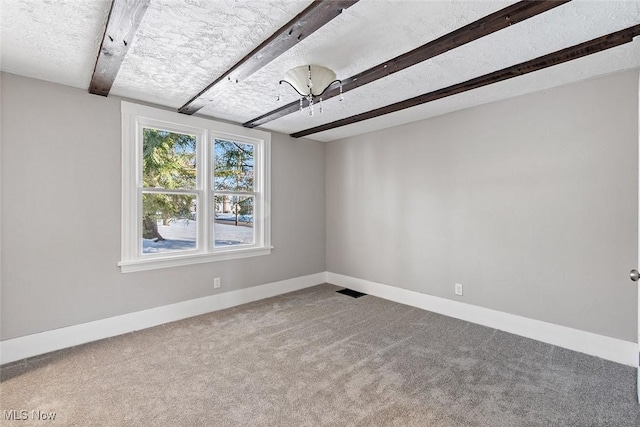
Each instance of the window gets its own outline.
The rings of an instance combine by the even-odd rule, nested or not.
[[[270,137],[269,133],[124,102],[122,102],[122,259],[119,264],[123,272],[137,271],[252,256],[270,254],[269,189]]]

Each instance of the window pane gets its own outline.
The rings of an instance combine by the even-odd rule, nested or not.
[[[171,189],[192,189],[196,187],[196,136],[148,128],[143,128],[143,187],[149,187]]]
[[[216,195],[214,198],[215,202],[215,213],[214,238],[216,247],[224,246],[250,244],[254,243],[253,223],[254,215],[254,196],[249,196]]]
[[[220,191],[243,191],[252,192],[254,187],[254,146],[251,144],[238,143],[224,140],[216,139],[214,146],[215,161],[214,170],[214,189]]]
[[[145,193],[143,197],[142,239],[142,253],[146,254],[170,252],[196,249],[196,195],[184,195]]]

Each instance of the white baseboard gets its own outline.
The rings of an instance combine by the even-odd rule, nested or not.
[[[634,367],[638,367],[638,345],[634,343],[528,318],[417,292],[339,274],[327,272],[327,282],[385,299],[445,315],[536,340]]]
[[[634,343],[481,307],[361,279],[329,272],[315,274],[200,298],[114,317],[7,340],[0,342],[0,363],[7,363],[65,348],[211,312],[306,288],[327,282],[393,301],[482,325],[623,364],[636,367],[638,360],[638,345]]]
[[[255,301],[306,288],[327,282],[326,272],[314,274],[209,296],[127,314],[39,333],[7,340],[0,342],[0,363],[4,364],[14,361],[77,345],[139,330]]]

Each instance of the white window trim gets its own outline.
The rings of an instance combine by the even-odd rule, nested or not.
[[[121,260],[118,264],[123,273],[266,255],[271,254],[270,177],[270,151],[271,133],[203,118],[185,115],[122,101],[121,105],[122,123],[122,202],[121,225]],[[198,222],[197,249],[190,251],[144,255],[140,251],[139,239],[141,223],[141,182],[141,143],[138,138],[143,125],[161,128],[182,133],[188,132],[199,138],[196,147],[198,189],[189,193],[198,193],[198,202],[197,208]],[[258,170],[255,182],[255,197],[260,197],[260,203],[256,203],[260,212],[254,212],[254,226],[255,244],[218,248],[213,246],[213,229],[207,220],[213,216],[213,195],[212,175],[209,170],[213,162],[214,153],[211,147],[215,138],[255,144],[256,150],[256,163],[264,166]]]

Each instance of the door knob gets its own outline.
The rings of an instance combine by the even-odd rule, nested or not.
[[[639,279],[640,281],[640,271],[639,273],[636,269],[632,269],[630,272],[630,279],[635,282],[637,282]]]

